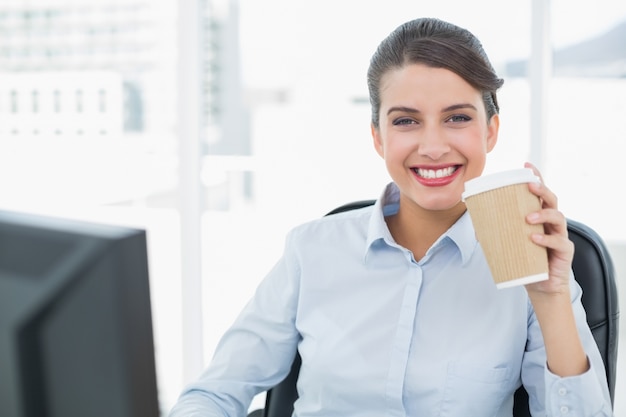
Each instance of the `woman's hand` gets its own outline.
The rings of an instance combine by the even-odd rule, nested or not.
[[[539,197],[542,204],[542,209],[527,216],[527,222],[531,224],[544,224],[544,234],[535,234],[530,237],[535,244],[548,248],[549,280],[526,285],[528,293],[559,294],[569,294],[569,282],[574,250],[574,246],[568,237],[566,217],[558,209],[558,203],[556,195],[548,188],[544,184],[540,173],[534,165],[526,162],[525,167],[531,169],[541,179],[541,183],[533,183],[529,184],[530,191]]]

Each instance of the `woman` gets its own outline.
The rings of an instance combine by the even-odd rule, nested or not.
[[[531,236],[534,242],[549,249],[549,280],[500,291],[494,285],[461,196],[466,181],[481,175],[488,154],[497,144],[499,121],[496,91],[502,85],[477,39],[468,31],[437,19],[417,19],[400,26],[382,42],[369,63],[368,84],[372,109],[371,130],[376,151],[383,158],[392,180],[374,206],[323,218],[294,228],[288,236],[284,254],[219,344],[211,364],[199,380],[187,387],[172,411],[172,416],[244,416],[254,395],[277,384],[287,373],[297,349],[302,357],[295,416],[511,416],[514,391],[523,383],[529,393],[531,411],[536,415],[559,415],[565,412],[583,416],[612,415],[603,364],[579,303],[581,292],[570,273],[574,245],[568,240],[565,217],[558,211],[556,197],[543,183],[528,186],[544,202],[541,211],[528,214],[527,222],[544,225],[545,233]]]

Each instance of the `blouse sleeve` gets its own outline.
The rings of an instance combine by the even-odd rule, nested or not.
[[[570,285],[572,297],[572,305],[579,334],[590,365],[588,371],[580,375],[568,377],[559,377],[548,370],[545,348],[539,324],[529,300],[528,339],[522,366],[522,381],[529,396],[530,411],[533,416],[564,416],[568,415],[585,416],[612,416],[613,414],[603,361],[590,329],[587,323],[584,308],[581,302],[582,290],[571,274]]]
[[[270,388],[282,380],[289,372],[297,347],[299,335],[295,327],[295,319],[299,287],[299,272],[298,263],[291,252],[288,236],[285,252],[279,261],[259,285],[254,295],[219,342],[211,363],[198,380],[188,385],[183,391],[170,413],[170,417],[215,416],[239,416],[246,415],[252,400],[255,395]]]

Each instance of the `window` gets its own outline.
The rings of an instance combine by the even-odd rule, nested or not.
[[[61,91],[59,90],[54,90],[53,93],[53,104],[54,112],[56,113],[60,113],[62,109],[61,95]]]
[[[39,111],[39,93],[37,90],[33,90],[31,93],[32,108],[32,112],[34,113],[38,113]]]
[[[75,110],[77,113],[81,113],[84,111],[83,96],[83,90],[79,89],[75,91]]]
[[[10,94],[10,103],[11,112],[13,113],[17,113],[19,108],[18,105],[18,93],[16,90],[12,90]]]

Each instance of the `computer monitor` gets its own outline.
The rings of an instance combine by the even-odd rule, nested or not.
[[[22,213],[0,211],[0,417],[155,417],[159,416],[148,268],[146,234],[144,230]]]

